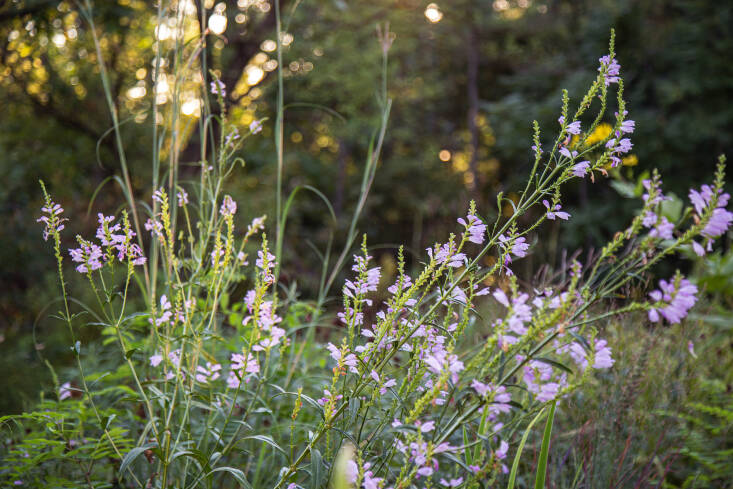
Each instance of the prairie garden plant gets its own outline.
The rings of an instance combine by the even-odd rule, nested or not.
[[[127,200],[116,215],[99,214],[96,236],[65,236],[65,212],[43,185],[42,233],[57,259],[61,308],[52,318],[68,329],[77,368],[75,376],[54,376],[57,392],[42,399],[34,411],[2,418],[6,440],[0,470],[3,487],[278,488],[465,488],[514,487],[519,476],[543,488],[554,412],[570,393],[582,391],[597,370],[614,368],[614,355],[596,326],[608,318],[643,313],[653,322],[679,323],[695,304],[699,290],[680,273],[654,278],[657,263],[683,250],[706,255],[733,220],[724,186],[724,158],[709,184],[689,190],[690,203],[678,222],[670,222],[661,210],[665,198],[661,174],[647,179],[639,213],[585,264],[573,259],[553,279],[523,287],[512,271],[513,263],[528,255],[546,220],[573,219],[563,208],[562,189],[578,179],[603,179],[631,148],[635,123],[625,109],[622,80],[612,38],[588,91],[578,100],[563,92],[557,128],[542,132],[535,121],[529,174],[517,201],[497,195],[498,213],[466,202],[466,215],[457,217],[456,231],[424,251],[419,266],[409,270],[403,248],[396,251],[397,279],[386,285],[357,226],[377,170],[390,110],[385,69],[378,95],[382,121],[374,132],[344,250],[320,249],[321,282],[316,297],[301,300],[292,286],[279,281],[285,238],[288,212],[298,191],[309,190],[328,202],[315,188],[299,187],[283,196],[284,79],[278,68],[277,113],[243,128],[227,118],[224,94],[228,89],[207,66],[204,32],[189,39],[189,23],[207,24],[205,8],[196,20],[178,2],[160,2],[158,17],[177,20],[170,40],[159,42],[153,88],[166,65],[176,74],[171,103],[165,111],[151,103],[153,126],[152,185],[144,202],[134,197],[114,101],[108,98],[121,168],[120,186]],[[240,215],[236,201],[225,193],[227,178],[243,165],[242,143],[271,122],[274,126],[277,174],[274,217]],[[199,133],[201,150],[196,179],[179,178],[182,93],[195,83],[202,99]],[[519,461],[529,436],[545,425],[535,474],[518,474]],[[81,303],[67,285],[68,273],[82,276],[96,302]],[[98,328],[102,340],[92,345],[78,339],[80,328]],[[393,35],[384,26],[378,31],[385,67]],[[92,4],[86,0],[77,6],[95,34]],[[614,129],[603,141],[589,138],[601,123]],[[113,365],[104,371],[92,367],[95,355],[104,355]],[[275,1],[277,38],[281,40],[279,4]],[[100,73],[107,88],[106,70],[100,54]],[[344,270],[347,277],[339,292],[336,283]],[[326,305],[337,294],[338,312]],[[278,40],[278,66],[282,65],[282,48]]]

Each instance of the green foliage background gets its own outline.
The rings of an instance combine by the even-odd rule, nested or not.
[[[329,196],[340,219],[353,206],[371,129],[379,116],[376,100],[382,50],[376,39],[375,24],[388,20],[396,38],[390,52],[388,91],[394,102],[382,162],[359,230],[386,248],[403,242],[410,250],[420,250],[445,233],[472,197],[486,210],[498,192],[511,188],[527,174],[532,119],[553,128],[563,86],[576,93],[594,76],[586,70],[604,50],[610,28],[616,28],[618,58],[625,76],[630,115],[637,123],[634,152],[639,166],[623,168],[616,177],[633,183],[641,172],[657,166],[666,177],[665,187],[682,197],[697,176],[712,174],[717,155],[733,149],[733,63],[733,4],[700,0],[456,0],[436,2],[444,17],[435,24],[426,19],[427,0],[309,0],[282,2],[292,40],[286,51],[286,187],[310,183]],[[10,0],[0,5],[0,213],[0,348],[1,390],[0,413],[17,412],[35,403],[40,390],[48,389],[50,377],[40,358],[62,365],[70,357],[65,331],[44,317],[56,307],[54,265],[34,224],[41,201],[37,180],[42,176],[69,215],[85,216],[89,196],[103,183],[88,218],[68,223],[67,238],[93,228],[97,210],[114,211],[122,195],[107,179],[120,171],[107,130],[110,126],[89,33],[69,0]],[[242,151],[247,163],[228,190],[241,204],[246,215],[272,214],[275,158],[272,134],[275,81],[271,71],[251,87],[245,84],[248,66],[263,67],[264,42],[273,39],[273,9],[263,0],[241,10],[233,0],[225,2],[229,26],[221,41],[208,44],[212,66],[227,84],[231,115],[246,124],[254,118],[267,118],[262,138],[256,138]],[[139,83],[149,83],[153,47],[149,34],[156,20],[153,2],[138,0],[96,1],[97,21],[106,34],[103,56],[110,67],[137,197],[149,199],[150,118],[145,103],[131,101],[126,90]],[[591,248],[624,220],[632,204],[610,187],[581,182],[566,205],[574,218],[525,265],[529,268],[561,249]],[[323,243],[328,225],[322,202],[306,196],[297,204],[288,224],[290,237],[282,278],[307,294],[318,278],[308,240]],[[704,398],[730,413],[730,377],[710,371],[708,380],[679,387],[697,398],[669,416],[692,441],[683,457],[697,460],[711,456],[699,437],[720,437],[720,411],[702,410],[697,402]],[[700,271],[701,280],[722,302],[721,323],[730,318],[730,254],[709,260]],[[658,397],[650,387],[639,409],[672,409],[651,402]],[[703,466],[731,474],[722,459]],[[730,365],[730,346],[720,351],[718,363]],[[193,163],[199,150],[192,143],[185,153]],[[63,47],[51,41],[60,32],[66,37]],[[451,152],[448,163],[438,158],[441,149]],[[589,194],[601,195],[587,205]],[[570,429],[581,417],[566,422]],[[694,422],[710,415],[714,421]]]

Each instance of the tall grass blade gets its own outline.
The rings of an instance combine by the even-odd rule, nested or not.
[[[535,482],[535,489],[544,489],[547,470],[548,456],[555,411],[556,409],[556,401],[553,401],[546,424],[542,441]]]
[[[508,484],[506,489],[513,489],[515,484],[516,479],[520,460],[522,452],[532,428],[537,421],[544,415],[545,409],[544,407],[528,425],[518,447],[511,470]]]

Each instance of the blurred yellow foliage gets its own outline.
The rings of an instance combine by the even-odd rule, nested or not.
[[[612,133],[613,127],[607,123],[603,123],[598,125],[594,131],[589,135],[586,141],[586,145],[592,145],[604,140]]]
[[[622,165],[625,166],[636,166],[638,163],[638,157],[634,154],[630,154],[622,159]]]

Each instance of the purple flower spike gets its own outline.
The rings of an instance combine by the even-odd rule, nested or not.
[[[232,216],[236,213],[237,209],[237,203],[228,195],[226,195],[223,200],[221,205],[220,212],[221,216]]]
[[[581,130],[581,124],[579,120],[567,125],[566,129],[567,133],[571,134],[576,135],[580,134]]]
[[[618,83],[620,80],[619,73],[620,75],[620,64],[613,58],[607,55],[600,58],[599,62],[601,65],[598,70],[598,71],[602,73],[604,77],[604,82],[606,86],[608,86],[613,83]]]
[[[43,233],[44,240],[47,241],[49,236],[59,232],[65,228],[63,222],[68,219],[58,217],[63,213],[64,209],[59,205],[49,200],[49,204],[41,209],[46,215],[37,219],[37,222],[42,222],[45,226]]]
[[[593,365],[593,369],[603,369],[612,367],[615,361],[612,357],[611,353],[611,349],[607,345],[606,340],[596,340],[595,347],[595,357]]]
[[[226,88],[224,84],[221,80],[217,79],[211,81],[210,86],[211,93],[215,95],[220,95],[223,97],[227,96],[226,95]]]
[[[577,177],[584,178],[590,167],[590,162],[588,161],[583,161],[573,166],[573,170],[572,171],[573,175]]]
[[[702,231],[702,234],[707,237],[712,238],[720,236],[726,232],[730,226],[733,219],[733,213],[730,212],[722,208],[716,208],[713,213],[708,223]]]
[[[559,153],[568,158],[572,160],[573,159],[578,156],[578,152],[577,151],[573,151],[571,152],[567,147],[563,147],[559,149]]]
[[[177,194],[178,207],[182,207],[189,203],[189,198],[187,193],[184,189],[180,188]]]
[[[59,400],[61,401],[71,397],[72,396],[71,385],[69,382],[66,382],[60,386],[59,389],[58,396],[59,394]]]
[[[623,121],[620,127],[620,131],[623,133],[627,133],[629,134],[634,132],[635,128],[635,121],[631,120],[626,120],[624,121]]]
[[[507,237],[501,234],[498,239],[506,253],[505,262],[505,266],[512,262],[512,256],[516,258],[521,258],[525,257],[530,246],[526,241],[526,238],[520,237],[513,239]],[[507,267],[507,273],[511,272]]]
[[[262,121],[260,120],[256,120],[252,122],[251,122],[249,126],[250,133],[252,134],[256,134],[262,131],[263,125]]]
[[[468,234],[468,241],[481,245],[484,241],[484,237],[487,226],[477,216],[469,214],[466,219],[460,218],[456,221],[465,227]]]
[[[646,227],[651,229],[648,236],[663,239],[673,239],[674,224],[669,221],[665,216],[658,216],[649,210],[645,215],[641,223]]]
[[[723,193],[719,191],[717,200],[715,206],[707,223],[700,233],[708,239],[708,247],[711,248],[711,241],[727,232],[733,220],[733,214],[726,209],[730,196],[728,193]],[[707,211],[709,211],[713,201],[714,193],[714,189],[708,185],[703,185],[699,191],[691,189],[689,193],[689,198],[694,207],[697,214],[701,217]],[[693,244],[696,253],[701,256],[702,246]]]
[[[564,211],[559,210],[563,207],[559,204],[557,204],[552,208],[547,200],[543,200],[543,205],[548,209],[547,216],[548,219],[553,220],[556,218],[559,218],[564,220],[568,220],[571,216],[570,214]]]
[[[606,142],[605,146],[610,152],[610,159],[612,163],[612,167],[618,166],[621,162],[620,155],[628,153],[632,149],[633,144],[629,138],[621,138],[621,135],[625,132],[632,132],[634,121],[625,121],[622,125],[620,130],[615,133],[615,137]],[[630,122],[631,126],[628,125],[624,126],[625,122]]]
[[[101,247],[93,243],[81,240],[80,247],[75,249],[68,249],[73,262],[80,263],[75,269],[80,273],[87,273],[102,268],[104,257]]]
[[[511,249],[511,253],[515,256],[521,258],[526,256],[530,245],[526,241],[525,237],[518,237],[514,242]]]
[[[238,130],[239,129],[235,128],[225,137],[225,143],[224,141],[225,146],[229,147],[234,146],[234,144],[239,138],[240,140],[240,135]]]
[[[648,317],[653,322],[658,322],[660,318],[660,313],[669,323],[678,323],[686,316],[697,300],[696,294],[698,291],[697,287],[686,279],[681,278],[671,281],[660,280],[659,284],[660,288],[650,293],[651,299],[655,301],[654,306],[649,310]]]

